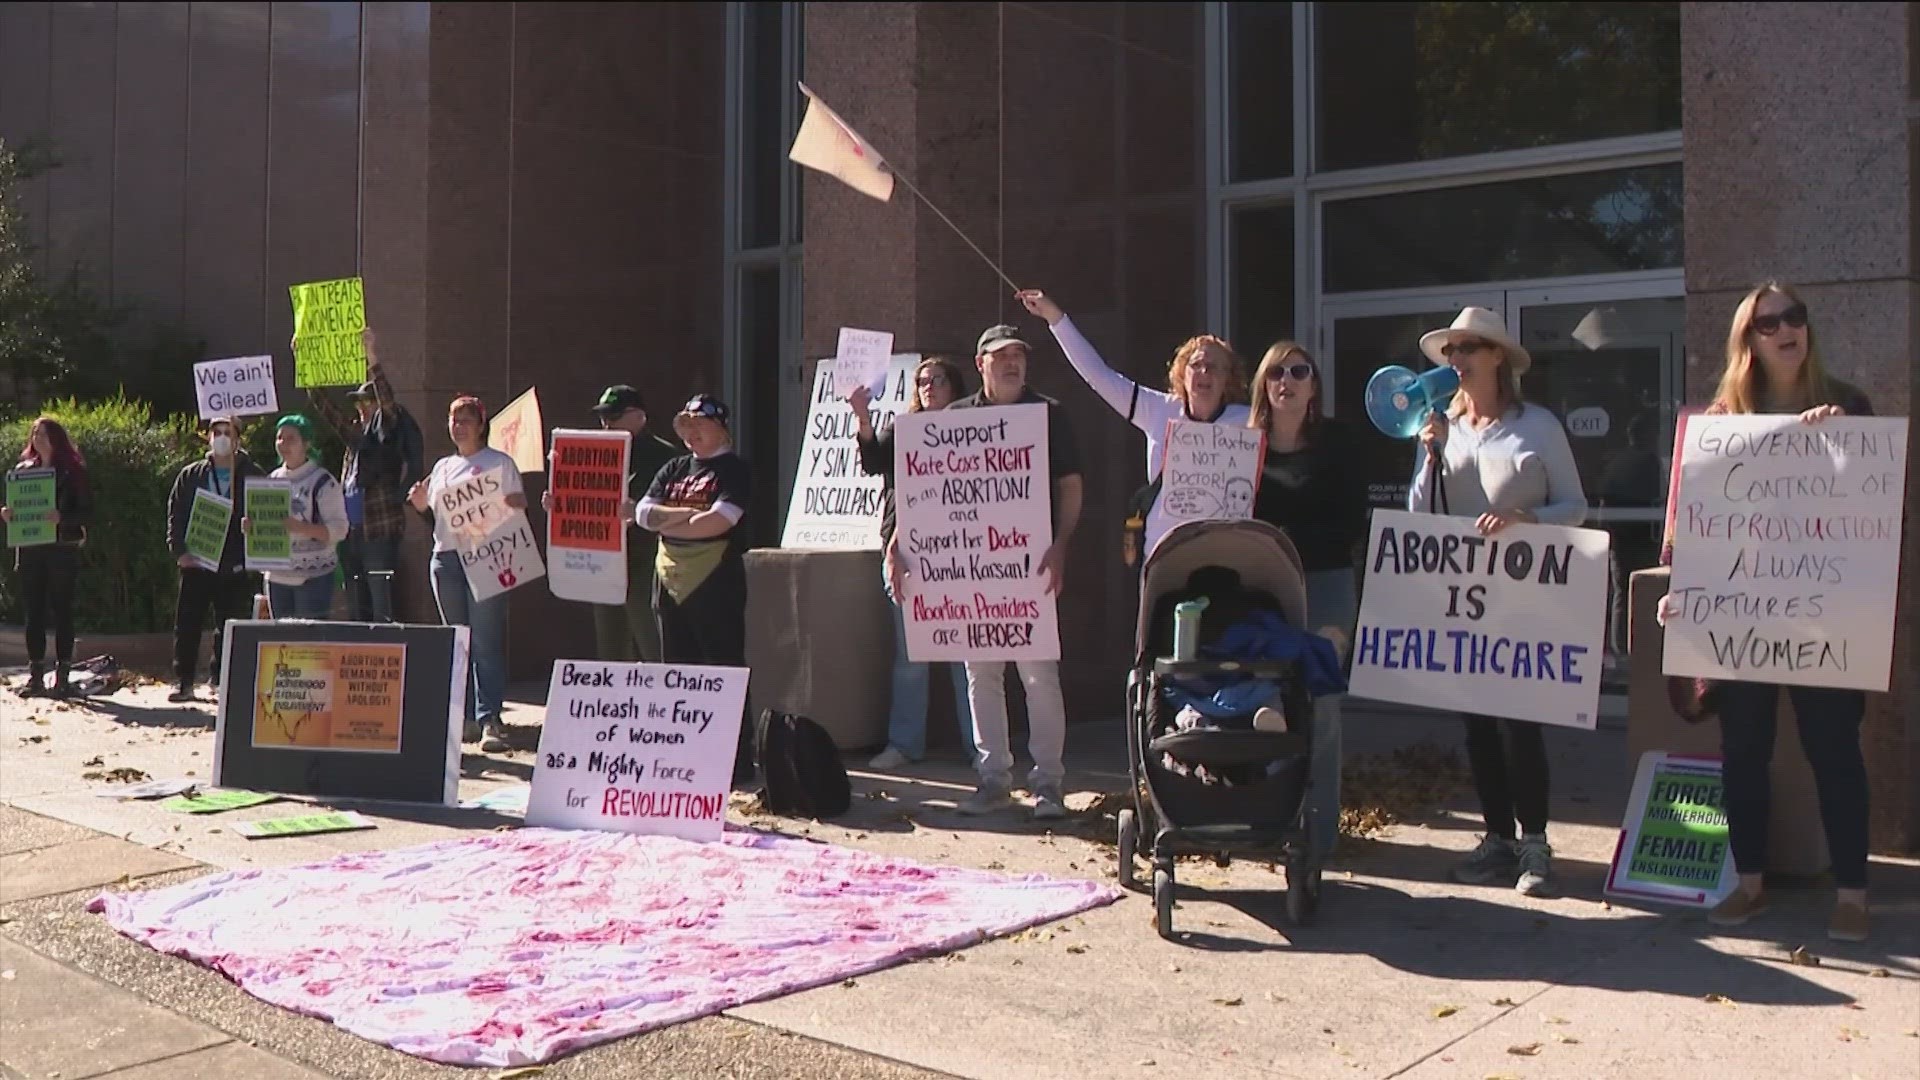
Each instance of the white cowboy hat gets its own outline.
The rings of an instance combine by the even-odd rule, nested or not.
[[[1462,310],[1449,327],[1428,332],[1421,337],[1419,344],[1422,353],[1436,364],[1450,364],[1449,360],[1441,351],[1442,345],[1464,338],[1478,338],[1499,345],[1505,350],[1508,361],[1515,377],[1522,375],[1531,367],[1530,353],[1508,334],[1503,318],[1496,312],[1481,307],[1467,307]]]

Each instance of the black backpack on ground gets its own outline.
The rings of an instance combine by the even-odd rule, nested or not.
[[[812,817],[826,817],[845,812],[851,807],[851,784],[831,735],[817,723],[806,717],[763,709],[755,728],[755,754],[766,783],[761,799],[766,809],[776,813],[797,813]]]

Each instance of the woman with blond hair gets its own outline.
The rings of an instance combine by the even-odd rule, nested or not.
[[[1796,414],[1803,424],[1816,424],[1835,416],[1872,416],[1871,404],[1859,390],[1827,374],[1817,353],[1808,307],[1790,287],[1771,280],[1747,293],[1735,310],[1726,346],[1726,366],[1707,414]],[[1868,781],[1859,736],[1866,705],[1865,692],[1851,689],[1799,685],[1784,687],[1793,703],[1799,740],[1812,771],[1837,894],[1827,933],[1835,940],[1864,941],[1867,936]],[[1766,911],[1769,902],[1764,891],[1770,808],[1769,769],[1774,748],[1780,685],[1742,680],[1716,680],[1715,711],[1720,721],[1725,812],[1739,884],[1708,916],[1713,925],[1737,926]],[[1659,621],[1666,624],[1672,613],[1663,599]]]
[[[1519,379],[1531,365],[1530,353],[1508,334],[1499,313],[1469,306],[1449,326],[1422,335],[1419,347],[1430,360],[1453,366],[1461,382],[1445,416],[1435,411],[1421,429],[1408,510],[1472,518],[1479,533],[1492,536],[1515,522],[1579,526],[1589,508],[1564,426],[1549,410],[1523,401]],[[1551,852],[1546,835],[1549,799],[1548,763],[1541,724],[1466,713],[1468,757],[1487,830],[1477,848],[1454,871],[1454,879],[1475,885],[1510,879],[1523,895],[1543,894],[1550,886]]]
[[[932,664],[912,662],[908,656],[903,608],[906,602],[905,580],[910,576],[910,560],[898,550],[894,485],[894,430],[891,424],[876,433],[869,406],[871,393],[864,385],[848,396],[857,422],[856,442],[862,471],[883,479],[882,517],[880,526],[883,555],[883,587],[894,611],[895,640],[887,747],[868,764],[874,769],[888,769],[919,761],[925,756],[927,715]],[[965,371],[955,359],[928,355],[914,367],[907,413],[941,410],[965,394]],[[962,748],[970,761],[974,753],[971,713],[964,671],[955,664],[948,669]]]
[[[1039,290],[1023,290],[1015,295],[1029,312],[1046,320],[1076,373],[1114,410],[1146,435],[1146,476],[1150,484],[1158,479],[1165,456],[1163,444],[1170,420],[1241,425],[1248,421],[1244,364],[1226,341],[1211,335],[1194,336],[1179,347],[1170,361],[1167,392],[1151,389],[1111,369],[1055,301]],[[1141,555],[1146,555],[1171,524],[1154,508],[1147,513]]]

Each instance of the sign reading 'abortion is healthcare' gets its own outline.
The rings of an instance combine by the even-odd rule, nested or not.
[[[1664,673],[1880,691],[1888,690],[1902,533],[1908,422],[1905,418],[1833,418],[1811,426],[1790,415],[1689,416],[1683,433],[1669,598],[1674,611],[1665,629]]]
[[[1365,588],[1353,653],[1350,689],[1355,696],[1592,730],[1596,726],[1608,579],[1608,535],[1602,531],[1531,524],[1513,524],[1490,536],[1480,535],[1472,519],[1377,509],[1373,512]]]

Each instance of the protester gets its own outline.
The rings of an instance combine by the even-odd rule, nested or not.
[[[1264,431],[1266,442],[1262,474],[1253,507],[1253,517],[1279,527],[1292,541],[1304,568],[1309,630],[1335,629],[1342,644],[1351,642],[1359,607],[1353,555],[1366,536],[1369,510],[1365,484],[1351,469],[1359,445],[1347,425],[1323,413],[1322,380],[1313,357],[1294,341],[1280,341],[1267,350],[1254,375],[1249,426]],[[1327,695],[1315,700],[1310,802],[1314,815],[1314,848],[1323,854],[1331,851],[1338,838],[1342,695]]]
[[[1725,812],[1739,885],[1710,913],[1709,922],[1721,926],[1738,926],[1769,909],[1764,883],[1769,848],[1770,766],[1775,744],[1778,701],[1783,688],[1792,699],[1799,741],[1813,774],[1837,896],[1827,934],[1837,941],[1864,941],[1867,937],[1868,780],[1860,740],[1867,696],[1854,689],[1717,679],[1715,711],[1720,721]],[[1861,391],[1827,374],[1816,348],[1807,305],[1786,285],[1771,281],[1750,291],[1736,307],[1726,346],[1726,363],[1715,397],[1705,412],[1712,414],[1797,414],[1804,424],[1816,424],[1835,416],[1873,416],[1871,404]],[[1671,613],[1664,599],[1660,609],[1663,625]]]
[[[636,523],[659,534],[654,599],[665,662],[744,667],[746,590],[744,558],[746,532],[740,525],[750,502],[752,477],[749,464],[734,451],[728,426],[729,406],[709,394],[697,394],[687,402],[673,420],[674,431],[690,452],[669,460],[654,477],[636,512]],[[750,781],[754,775],[751,730],[743,715],[733,773],[735,784]]]
[[[628,522],[626,598],[624,604],[590,604],[593,615],[598,659],[607,662],[659,662],[662,658],[659,624],[652,605],[658,536],[634,521],[637,505],[660,468],[679,454],[677,446],[646,431],[648,416],[643,396],[631,385],[608,386],[593,409],[604,429],[625,431],[631,434],[626,496],[620,514]],[[542,493],[542,509],[551,514],[551,491]]]
[[[281,464],[269,476],[290,482],[289,514],[284,522],[290,539],[290,566],[283,570],[270,570],[264,573],[272,615],[277,619],[325,620],[332,615],[334,574],[337,564],[336,546],[348,536],[349,524],[341,485],[311,455],[315,432],[305,415],[290,414],[277,421],[275,443]],[[241,519],[242,533],[249,533],[253,523],[245,515]]]
[[[310,391],[308,396],[323,419],[340,433],[345,444],[341,482],[350,529],[340,555],[348,602],[348,618],[357,622],[389,622],[395,619],[392,588],[406,525],[407,492],[425,475],[422,430],[409,412],[398,403],[377,354],[375,334],[370,328],[362,334],[368,354],[368,381],[349,395],[355,409],[350,417],[321,393]]]
[[[1423,334],[1419,347],[1433,362],[1451,364],[1461,381],[1447,414],[1433,413],[1421,430],[1408,509],[1473,518],[1480,533],[1491,535],[1518,521],[1578,527],[1584,520],[1588,506],[1564,427],[1550,411],[1522,400],[1519,378],[1531,365],[1530,353],[1509,335],[1499,314],[1469,306],[1448,327]],[[1547,840],[1549,773],[1542,728],[1536,723],[1466,714],[1467,750],[1487,829],[1480,844],[1453,873],[1462,882],[1484,884],[1518,875],[1514,887],[1525,896],[1545,893],[1551,882],[1551,849]]]
[[[1143,520],[1142,554],[1149,554],[1173,521],[1157,513],[1157,485],[1165,454],[1164,442],[1170,421],[1177,420],[1243,425],[1249,417],[1245,367],[1228,342],[1211,335],[1194,336],[1176,349],[1168,369],[1168,392],[1156,391],[1112,370],[1055,301],[1039,290],[1023,290],[1015,295],[1030,313],[1046,320],[1073,368],[1107,405],[1146,435],[1146,475],[1150,490],[1140,497],[1148,508]]]
[[[15,568],[25,617],[25,641],[29,662],[29,677],[17,692],[22,698],[47,694],[58,699],[71,695],[70,675],[75,641],[73,609],[77,579],[92,503],[85,459],[63,426],[54,417],[42,416],[34,422],[13,471],[52,469],[54,473],[54,502],[49,519],[54,528],[54,542],[17,548]],[[51,621],[55,642],[54,680],[50,688],[44,683],[47,630]],[[0,506],[0,522],[12,524],[12,507]]]
[[[1083,496],[1081,468],[1068,415],[1058,402],[1034,392],[1027,384],[1027,367],[1031,348],[1012,326],[996,325],[983,332],[976,348],[976,363],[982,377],[982,390],[952,403],[950,409],[1036,404],[1047,405],[1049,467],[1052,481],[1053,542],[1038,564],[1051,593],[1060,592],[1070,539],[1079,522]],[[966,664],[979,785],[958,808],[962,814],[984,815],[1012,805],[1010,777],[1013,761],[1009,740],[1004,661],[974,661]],[[1065,714],[1057,661],[1029,661],[1017,662],[1026,693],[1030,752],[1035,762],[1029,782],[1035,798],[1032,816],[1042,821],[1066,816],[1063,798]]]
[[[895,648],[892,670],[888,746],[869,763],[875,769],[889,769],[920,760],[925,756],[929,686],[933,663],[914,663],[908,656],[904,615],[905,581],[910,575],[910,560],[898,550],[894,485],[894,428],[875,433],[869,406],[870,391],[862,385],[848,398],[858,425],[856,437],[862,471],[883,478],[883,498],[880,528],[883,551],[882,584],[894,612]],[[922,359],[913,372],[914,389],[907,412],[938,411],[957,399],[966,384],[962,366],[947,357],[930,356]],[[962,744],[970,760],[975,753],[964,669],[948,667]]]
[[[489,472],[498,474],[508,508],[523,511],[526,506],[519,467],[509,455],[486,446],[487,411],[480,399],[462,395],[449,405],[448,431],[457,451],[437,461],[428,476],[414,484],[407,495],[413,508],[433,518],[434,540],[431,580],[443,625],[464,625],[470,629],[471,678],[462,741],[480,741],[480,750],[491,753],[510,749],[503,714],[507,672],[506,633],[508,594],[503,592],[485,600],[475,599],[462,561],[459,541],[448,523],[432,513],[442,491]]]
[[[209,447],[207,456],[184,467],[177,475],[169,495],[167,525],[168,546],[181,570],[176,609],[175,644],[176,687],[168,701],[184,702],[193,700],[203,623],[210,608],[215,622],[210,683],[218,692],[227,621],[248,617],[256,590],[253,576],[246,571],[240,522],[248,479],[265,478],[266,473],[237,447],[237,425],[230,417],[211,420],[206,432]],[[186,550],[187,530],[196,492],[202,490],[231,500],[234,507],[216,569],[204,569]]]

